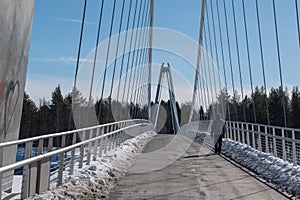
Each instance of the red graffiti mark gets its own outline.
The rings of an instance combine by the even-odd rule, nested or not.
[[[3,100],[3,94],[6,87],[6,83],[0,83],[0,106]]]

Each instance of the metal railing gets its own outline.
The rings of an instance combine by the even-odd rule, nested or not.
[[[62,185],[64,176],[74,175],[74,171],[81,168],[85,165],[90,165],[91,161],[98,158],[119,146],[121,143],[130,138],[145,132],[154,130],[151,123],[146,120],[128,120],[70,131],[40,136],[26,139],[3,143],[0,143],[0,199],[2,199],[2,193],[13,188],[4,188],[2,180],[10,178],[10,181],[16,172],[23,176],[20,182],[21,192],[21,198],[23,199],[57,186]],[[5,153],[10,154],[6,150],[13,147],[23,150],[23,158],[19,161],[2,167],[2,160]],[[54,182],[54,186],[49,184]]]
[[[226,124],[227,129],[225,137],[230,139],[247,145],[248,146],[263,152],[272,154],[274,156],[289,162],[295,166],[300,165],[300,129],[288,128],[283,127],[251,123],[231,121],[227,121]],[[207,120],[206,121],[194,122],[188,124],[181,128],[182,132],[191,131],[198,134],[197,137],[193,135],[196,139],[200,139],[201,143],[205,143],[206,146],[213,149],[213,145],[211,139],[211,130],[213,121]],[[198,133],[207,133],[203,135]]]
[[[228,121],[227,123],[226,121],[227,129],[226,137],[235,141],[245,144],[262,152],[269,153],[274,156],[290,162],[295,166],[300,165],[300,129],[289,128],[274,126],[258,124],[248,123],[242,122]]]

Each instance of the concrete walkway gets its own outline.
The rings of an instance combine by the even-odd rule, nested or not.
[[[180,200],[189,199],[209,199],[213,200],[224,199],[267,199],[269,200],[274,199],[278,200],[287,198],[280,193],[263,183],[230,162],[221,156],[210,153],[203,147],[200,149],[201,145],[194,142],[187,150],[185,154],[168,166],[162,169],[154,171],[140,173],[136,173],[130,169],[126,176],[117,183],[117,187],[110,193],[109,199],[176,199]],[[173,135],[157,135],[153,140],[149,142],[144,151],[149,152],[159,149],[169,143],[173,139]],[[136,165],[143,165],[143,157],[137,160]],[[167,158],[161,157],[162,160]],[[133,169],[137,166],[133,166]]]

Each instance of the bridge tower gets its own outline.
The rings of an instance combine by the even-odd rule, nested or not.
[[[176,102],[174,88],[173,81],[170,64],[168,63],[166,67],[164,64],[164,62],[161,67],[157,88],[155,100],[155,105],[159,105],[161,101],[160,100],[162,87],[162,83],[164,76],[165,75],[167,79],[168,89],[169,92],[170,106],[171,119],[173,128],[175,135],[178,131],[180,126],[179,125],[178,115],[176,106]],[[154,120],[154,125],[156,128],[158,119],[159,111],[159,106],[158,106],[156,112],[156,114]]]

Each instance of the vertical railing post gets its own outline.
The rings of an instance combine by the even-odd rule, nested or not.
[[[238,142],[241,142],[240,132],[239,127],[240,129],[239,125],[238,121],[237,123],[236,121],[236,131]]]
[[[286,147],[284,137],[285,139],[285,131],[282,127],[281,131],[282,137],[282,151],[283,153],[282,158],[285,162],[286,160]]]
[[[59,169],[58,174],[57,184],[58,186],[62,185],[63,177],[64,166],[65,158],[65,153],[63,152],[64,153],[60,153]],[[66,135],[62,135],[61,138],[61,143],[60,148],[64,148],[65,146]]]
[[[97,159],[97,154],[99,146],[99,140],[95,140],[94,144],[93,153],[93,161],[96,161]],[[97,128],[96,131],[96,137],[100,136],[100,130],[99,129],[101,128]]]
[[[71,152],[70,167],[70,175],[73,175],[75,166],[75,149],[72,149]],[[76,132],[72,134],[72,144],[75,144],[76,142],[77,137],[77,133]]]
[[[258,127],[258,134],[259,132],[258,137],[258,147],[260,152],[262,152],[262,147],[261,134],[260,135],[261,131],[261,128],[259,124]]]
[[[44,142],[43,139],[39,139],[38,146],[37,154],[40,155],[44,154],[43,153],[43,146]]]
[[[99,139],[99,149],[98,156],[101,157],[102,155],[103,148],[104,138],[100,138],[102,139]],[[100,133],[100,135],[104,135],[104,127],[101,127],[99,131]]]
[[[103,148],[104,150],[103,152],[106,156],[107,152],[107,146],[108,138],[107,137],[109,136],[106,136],[109,131],[108,130],[108,126],[104,127],[104,133],[105,137],[103,137]]]
[[[237,141],[235,132],[236,132],[235,126],[235,122],[232,122],[232,126],[233,138],[234,141]]]
[[[226,128],[225,138],[229,138],[228,135],[229,135],[228,130],[228,124],[226,120],[225,123],[226,124],[224,124]],[[202,121],[200,121],[199,130],[197,131],[202,131]]]
[[[269,153],[269,137],[267,136],[268,134],[268,128],[269,127],[265,126],[265,135],[266,133],[265,138],[265,143],[266,153]]]
[[[293,139],[292,145],[292,149],[293,163],[294,166],[297,166],[297,158],[296,149],[295,136],[295,132],[296,131],[292,130],[292,141]]]
[[[47,152],[51,152],[53,147],[53,137],[51,137],[48,139],[48,143]]]
[[[83,145],[81,146],[80,147],[80,153],[79,164],[79,168],[82,168],[83,167],[84,153],[84,145]],[[82,131],[81,137],[81,141],[84,141],[85,139],[86,131],[84,131],[86,130]]]
[[[92,146],[92,142],[90,142],[88,143],[88,147],[87,162],[88,167],[89,166],[91,162],[91,158]],[[89,132],[87,140],[92,138],[92,136],[93,130],[89,130]]]
[[[121,131],[118,131],[117,136],[117,147],[119,147],[121,143],[120,137],[121,133]]]
[[[48,143],[47,152],[51,152],[53,147],[53,137],[49,137],[48,139]],[[48,178],[48,182],[49,186],[50,184],[51,179],[50,181],[50,175]],[[51,157],[49,158],[50,160],[50,168],[51,166]]]
[[[24,199],[28,198],[30,194],[29,195],[30,185],[30,165],[25,165],[23,168],[23,176],[22,187],[21,198]],[[25,144],[24,160],[25,159],[30,158],[32,153],[32,141],[30,141]]]
[[[244,127],[244,123],[241,123],[241,127],[242,131],[241,130],[242,136],[242,140],[243,144],[246,144],[245,139],[245,134],[244,129],[245,131]]]
[[[255,124],[251,124],[252,135],[251,133],[252,137],[253,148],[256,149],[256,145],[255,136],[254,130],[255,132],[254,125]]]
[[[38,169],[37,176],[36,193],[38,193],[39,194],[49,189],[50,185],[50,181],[49,183],[50,178],[51,158],[49,157],[42,160],[38,161]],[[38,151],[38,155],[42,155],[43,153],[44,144],[44,140],[42,139],[39,140]],[[49,140],[48,141],[49,143]]]
[[[108,139],[108,145],[107,143],[108,146],[107,148],[109,153],[111,150],[112,138],[113,140],[112,135],[110,135],[106,138]],[[108,133],[112,132],[112,126],[109,126],[109,132]]]
[[[246,126],[246,130],[247,130],[246,134],[247,144],[250,148],[251,145],[250,144],[249,129],[249,125],[247,122]]]
[[[277,148],[276,139],[277,138],[273,137],[273,149],[274,153],[273,151],[275,157],[277,157]],[[273,136],[277,135],[275,133],[275,129],[273,126],[273,133],[272,131]]]
[[[229,123],[230,137],[231,140],[234,140],[233,135],[233,128],[232,130],[233,126],[231,120]]]

